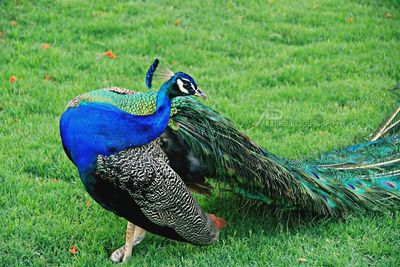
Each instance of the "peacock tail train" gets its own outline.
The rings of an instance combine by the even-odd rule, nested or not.
[[[171,116],[168,129],[161,137],[168,157],[176,157],[176,154],[184,153],[183,157],[171,161],[173,169],[179,173],[187,185],[194,184],[201,193],[207,193],[208,187],[204,180],[204,176],[222,182],[244,197],[283,207],[296,208],[314,212],[318,214],[336,216],[348,211],[361,210],[381,210],[386,207],[398,206],[400,199],[400,144],[399,109],[377,132],[373,141],[355,145],[323,154],[320,158],[301,161],[289,160],[276,156],[257,144],[237,129],[229,119],[191,97],[177,97],[172,101]],[[145,115],[154,112],[156,93],[151,92],[138,94],[130,90],[118,88],[111,88],[89,92],[80,96],[72,101],[81,101],[108,102],[123,110],[136,115]],[[185,160],[189,165],[186,170],[181,170],[180,160]]]

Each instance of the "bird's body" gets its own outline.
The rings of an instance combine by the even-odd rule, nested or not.
[[[163,110],[161,128],[154,121],[148,124],[146,130],[136,122],[132,123],[129,119],[140,120],[158,113],[160,92],[136,93],[130,90],[119,88],[109,88],[88,92],[71,101],[67,110],[61,118],[61,132],[64,148],[67,154],[77,167],[84,185],[91,196],[105,208],[112,211],[144,229],[169,238],[199,244],[210,244],[218,238],[218,228],[224,225],[220,218],[204,213],[186,188],[208,195],[210,189],[204,178],[212,178],[227,185],[235,192],[245,197],[285,208],[296,208],[311,211],[318,214],[335,216],[351,210],[380,210],[388,206],[398,206],[400,199],[400,139],[398,127],[386,127],[390,136],[327,153],[316,159],[304,161],[292,161],[275,156],[257,144],[239,130],[224,116],[191,97],[174,97],[168,104],[169,108]],[[198,86],[193,82],[184,92]],[[153,73],[159,62],[151,67]],[[146,81],[151,85],[151,74]]]
[[[210,244],[218,238],[218,231],[212,220],[197,204],[181,179],[171,168],[167,158],[161,148],[157,139],[166,129],[170,116],[172,100],[175,96],[174,81],[165,83],[155,96],[155,100],[152,104],[152,110],[146,114],[137,114],[127,112],[112,103],[105,101],[105,97],[100,94],[100,98],[86,99],[84,95],[79,99],[74,99],[62,116],[60,122],[60,128],[63,145],[67,155],[77,167],[82,181],[87,191],[100,205],[144,229],[169,238],[201,245]],[[117,98],[121,91],[115,90],[101,91],[105,96],[109,93]]]

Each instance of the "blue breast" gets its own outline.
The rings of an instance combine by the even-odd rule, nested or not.
[[[60,120],[60,129],[63,146],[67,154],[76,166],[81,174],[95,167],[96,159],[98,155],[110,155],[127,148],[140,146],[155,140],[165,129],[168,123],[169,117],[155,114],[148,116],[136,116],[119,109],[110,104],[104,103],[83,103],[76,107],[68,108],[63,114]]]

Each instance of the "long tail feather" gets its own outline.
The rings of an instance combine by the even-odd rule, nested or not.
[[[377,140],[380,138],[387,136],[399,135],[400,133],[400,108],[399,106],[395,111],[382,125],[382,126],[377,129],[373,135],[372,139],[370,140],[373,141]],[[400,106],[400,83],[393,88],[391,90],[394,95],[397,96],[397,102]]]
[[[374,134],[372,139],[370,140],[374,141],[385,136],[393,135],[396,134],[400,134],[400,106],[389,118]]]
[[[182,136],[195,155],[216,172],[211,175],[234,188],[234,191],[248,198],[287,207],[295,207],[313,211],[319,214],[330,215],[337,215],[350,210],[378,210],[385,206],[391,206],[400,204],[400,136],[388,137],[324,154],[318,160],[310,160],[302,162],[286,160],[276,156],[259,146],[244,134],[237,130],[228,119],[197,101],[189,98],[178,99],[174,105],[178,110],[172,118],[179,127],[176,133]]]

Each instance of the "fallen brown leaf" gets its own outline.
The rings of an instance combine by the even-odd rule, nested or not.
[[[388,18],[392,18],[393,17],[392,13],[388,12],[386,12],[385,14],[384,12],[384,17]]]
[[[175,20],[175,26],[179,26],[181,24],[182,20],[182,19],[179,18]]]
[[[354,19],[353,17],[349,17],[347,21],[350,23],[353,23]]]
[[[74,245],[70,247],[69,252],[74,255],[78,252],[78,248]]]
[[[112,50],[108,50],[110,51],[105,52],[103,55],[110,58],[114,59],[117,58],[117,55],[112,52]]]
[[[52,182],[56,183],[60,181],[56,178],[54,178],[53,177]]]
[[[54,79],[54,77],[48,74],[44,75],[44,80],[49,81],[53,81]]]
[[[17,78],[16,77],[12,75],[13,76],[10,76],[9,80],[11,84],[14,84],[16,82]]]
[[[307,259],[303,258],[298,258],[297,261],[300,262],[307,262]]]
[[[18,25],[16,24],[18,24],[16,20],[11,20],[9,23],[10,25],[14,27]]]

